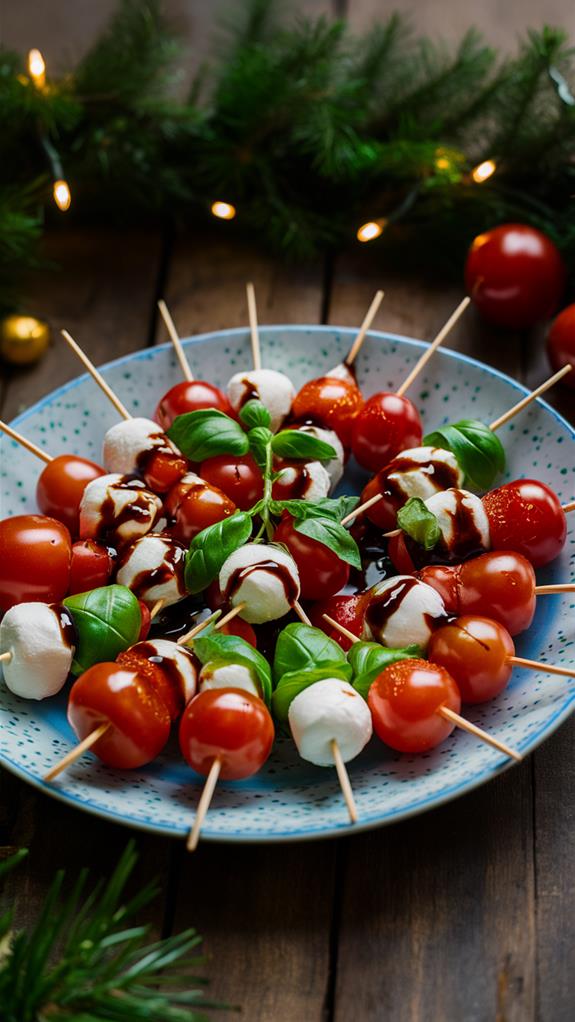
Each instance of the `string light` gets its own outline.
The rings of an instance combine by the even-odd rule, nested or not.
[[[497,168],[496,163],[492,160],[485,160],[474,168],[471,173],[472,179],[477,183],[482,183],[492,176],[495,172]]]
[[[217,218],[225,220],[231,220],[235,218],[236,214],[236,208],[231,204],[224,201],[214,201],[211,206],[211,214]]]
[[[367,222],[360,226],[357,232],[357,240],[364,243],[374,240],[380,236],[386,228],[388,221],[384,218],[379,218],[381,219]]]
[[[28,54],[28,70],[31,78],[38,89],[43,89],[46,81],[46,74],[45,76],[46,67],[44,59],[41,52],[37,49],[31,49]]]
[[[67,182],[63,179],[59,179],[54,182],[53,189],[53,194],[54,200],[57,206],[61,211],[65,211],[69,209],[71,202],[71,193]]]

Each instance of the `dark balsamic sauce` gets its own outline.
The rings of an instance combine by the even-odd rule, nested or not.
[[[243,408],[248,401],[253,400],[260,400],[260,395],[255,385],[247,378],[243,378],[241,382],[243,389],[238,408]]]
[[[142,569],[131,581],[129,587],[138,598],[142,598],[151,588],[168,583],[175,579],[177,583],[179,592],[183,597],[185,593],[184,576],[184,566],[186,554],[186,548],[175,540],[165,537],[159,537],[164,543],[164,556],[161,564],[152,569]],[[118,571],[127,563],[133,550],[129,547],[120,556],[118,563]]]
[[[78,640],[77,631],[72,617],[67,607],[61,604],[53,604],[52,608],[57,617],[63,643],[71,649],[75,649],[78,644]]]
[[[202,596],[191,596],[161,610],[152,621],[150,634],[158,638],[165,638],[175,641],[180,637],[188,632],[203,619],[208,617],[210,612],[205,606]]]
[[[138,472],[141,476],[145,476],[147,472],[152,466],[155,459],[158,455],[164,455],[172,459],[176,457],[181,457],[180,453],[171,444],[168,438],[164,432],[160,431],[150,434],[147,439],[148,445],[137,455],[136,462]]]
[[[379,492],[390,501],[397,510],[402,506],[406,498],[399,479],[392,479],[391,475],[417,470],[428,477],[438,491],[456,487],[459,480],[459,475],[457,469],[444,462],[430,457],[427,461],[421,462],[409,456],[397,455],[388,466],[377,474],[376,479]]]
[[[295,471],[295,475],[291,482],[287,482],[284,484],[289,490],[289,499],[305,499],[306,496],[312,484],[312,480],[306,464],[287,462],[282,465],[281,470],[286,469]],[[282,485],[281,475],[278,481],[278,486]]]
[[[484,553],[486,549],[481,532],[475,522],[473,512],[465,503],[465,493],[458,489],[449,489],[450,493],[454,494],[455,506],[453,511],[448,512],[453,528],[453,541],[448,545],[442,537],[434,549],[426,552],[421,546],[405,534],[406,546],[417,570],[429,564],[457,564]]]
[[[165,656],[159,653],[153,641],[142,641],[133,648],[133,652],[143,657],[163,672],[168,682],[179,698],[183,698],[186,688],[186,682],[182,672],[178,666],[174,656]],[[198,669],[198,662],[191,651],[182,646],[178,648],[180,653],[188,658],[194,667]]]
[[[280,580],[283,586],[287,602],[292,606],[299,596],[299,589],[296,581],[287,567],[271,559],[235,569],[228,580],[223,596],[226,602],[231,602],[233,596],[237,594],[243,582],[252,574],[257,571],[265,572]]]
[[[380,637],[384,635],[386,627],[391,617],[400,607],[403,601],[412,590],[422,584],[416,579],[411,577],[398,579],[396,584],[390,586],[382,593],[371,597],[365,615],[366,622],[375,636]],[[429,613],[423,613],[422,616],[430,631],[447,623],[447,615],[443,613],[436,615]]]
[[[119,538],[117,534],[122,525],[131,522],[150,523],[150,529],[157,519],[159,514],[159,510],[153,499],[154,495],[146,489],[145,484],[135,476],[125,475],[117,482],[108,485],[106,495],[100,509],[100,522],[97,532],[97,538],[105,543],[112,542],[117,543]],[[113,493],[125,490],[135,491],[136,496],[117,513]]]

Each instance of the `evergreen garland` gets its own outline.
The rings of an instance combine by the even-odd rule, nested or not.
[[[344,22],[286,16],[278,0],[250,0],[212,66],[195,80],[187,96],[178,95],[183,50],[155,0],[124,0],[108,28],[73,73],[39,87],[30,80],[24,56],[0,50],[0,109],[2,113],[0,183],[0,306],[13,306],[19,272],[36,261],[45,212],[53,219],[52,183],[64,175],[73,191],[69,218],[170,218],[184,224],[208,217],[215,198],[234,204],[238,214],[229,231],[246,229],[285,254],[300,258],[352,241],[365,220],[384,219],[387,227],[372,251],[400,242],[459,264],[473,235],[500,222],[518,220],[542,228],[570,256],[575,255],[575,50],[569,48],[565,32],[548,27],[529,33],[515,58],[503,60],[471,30],[455,49],[414,37],[403,18],[395,14],[361,38],[352,37]],[[470,171],[487,158],[496,161],[496,173],[479,185]]]

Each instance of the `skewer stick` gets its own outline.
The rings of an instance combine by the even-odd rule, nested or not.
[[[462,300],[441,329],[433,341],[428,347],[402,384],[396,391],[397,396],[403,396],[432,356],[437,348],[440,346],[471,302],[471,298],[467,296]]]
[[[120,415],[120,416],[127,420],[133,418],[126,408],[110,387],[85,353],[74,340],[67,330],[62,330],[61,333],[67,344],[77,356],[98,385],[112,403]]]
[[[0,430],[23,447],[40,459],[47,463],[49,463],[54,460],[52,456],[18,433],[0,419]]]
[[[562,506],[562,509],[566,514],[570,512],[575,510],[575,501],[566,504]]]
[[[8,663],[11,661],[12,657],[12,653],[8,650],[0,654],[0,662],[4,662]]]
[[[150,621],[154,620],[154,619],[164,606],[165,601],[162,597],[162,599],[157,600],[151,609],[150,614]]]
[[[508,656],[507,661],[515,666],[523,667],[541,671],[546,673],[575,678],[575,670],[570,669],[544,663],[525,658],[514,656]]]
[[[107,731],[111,726],[110,722],[104,722],[89,734],[66,755],[53,767],[48,771],[44,777],[44,782],[50,782],[62,772],[74,763],[100,739]]]
[[[255,370],[261,370],[261,353],[258,326],[257,311],[254,286],[252,282],[248,282],[246,286],[249,320],[251,335],[251,341],[253,364]]]
[[[176,640],[178,645],[185,645],[188,641],[192,639],[207,627],[219,618],[221,614],[221,610],[217,610],[208,617],[197,624],[188,632]]]
[[[218,630],[225,626],[227,623],[241,613],[241,611],[245,608],[246,604],[243,600],[242,602],[235,606],[220,619],[215,627]]]
[[[322,617],[327,623],[338,631],[342,635],[350,640],[354,644],[360,641],[360,638],[344,626],[328,615],[324,613]]]
[[[489,428],[493,431],[498,429],[521,411],[534,400],[553,386],[574,368],[569,364],[550,377],[506,412],[491,423]]]
[[[164,300],[160,299],[158,302],[158,307],[172,343],[181,369],[184,377],[188,382],[193,382],[194,377],[184,351],[172,317]]]
[[[332,739],[330,744],[340,785],[348,811],[349,817],[351,823],[356,823],[358,818],[357,809],[348,773],[338,744],[336,739]]]
[[[457,726],[478,738],[519,763],[522,759],[522,755],[518,752],[480,728],[445,706],[441,706],[436,712],[445,719],[451,721]]]
[[[221,759],[218,757],[213,761],[206,779],[196,812],[194,822],[187,839],[186,846],[189,852],[194,851],[197,847],[202,826],[210,805],[219,776],[222,764]]]
[[[293,609],[303,623],[311,626],[312,622],[300,604],[296,599],[293,604]]]
[[[357,515],[365,511],[382,499],[382,494],[377,494],[360,505],[341,520],[341,525],[346,525],[355,519]]]
[[[351,366],[358,354],[365,339],[367,333],[376,315],[384,296],[384,290],[378,290],[375,295],[365,316],[359,331],[344,362],[345,366]]]
[[[536,586],[534,590],[535,595],[549,595],[565,593],[575,592],[575,583],[567,583],[565,584],[553,584]]]

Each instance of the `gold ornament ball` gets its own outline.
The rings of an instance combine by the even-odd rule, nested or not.
[[[34,317],[26,315],[12,314],[0,320],[0,357],[8,363],[16,365],[29,365],[39,360],[47,349],[50,339],[50,329],[47,323]]]

